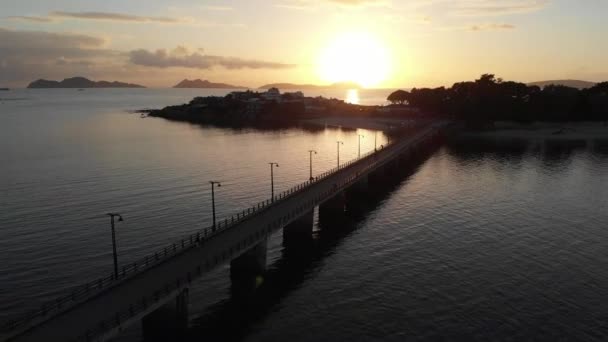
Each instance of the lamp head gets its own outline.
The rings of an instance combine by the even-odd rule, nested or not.
[[[120,215],[118,215],[118,222],[123,222],[124,220],[122,216]]]

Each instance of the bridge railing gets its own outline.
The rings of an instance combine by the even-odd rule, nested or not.
[[[302,191],[334,174],[355,164],[370,160],[372,155],[389,155],[401,142],[393,142],[388,144],[382,149],[368,152],[359,157],[342,164],[320,174],[313,179],[296,185],[278,194],[274,198],[259,202],[243,211],[218,221],[215,227],[210,226],[197,231],[168,246],[120,268],[118,274],[112,274],[89,282],[72,289],[69,294],[59,297],[52,301],[44,303],[41,307],[15,319],[10,320],[2,325],[2,331],[11,331],[22,327],[32,322],[46,319],[94,296],[108,290],[134,275],[139,274],[193,247],[198,246],[214,236],[244,221],[278,203]],[[334,188],[332,192],[338,191]]]

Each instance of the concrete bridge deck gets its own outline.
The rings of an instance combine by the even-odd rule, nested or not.
[[[399,139],[380,150],[368,154],[318,176],[315,180],[300,184],[275,197],[274,202],[270,200],[257,205],[232,218],[221,220],[216,230],[209,228],[197,232],[168,247],[133,264],[123,267],[118,278],[108,277],[80,286],[70,294],[46,305],[23,319],[9,322],[3,327],[2,338],[8,341],[95,341],[110,338],[125,328],[170,303],[183,297],[193,279],[228,261],[234,261],[260,246],[265,246],[268,236],[277,231],[311,215],[315,207],[332,199],[356,183],[367,179],[370,173],[375,172],[437,135],[444,124],[436,123],[425,127],[410,136]]]

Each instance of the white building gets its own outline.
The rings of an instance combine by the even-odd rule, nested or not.
[[[281,102],[281,94],[278,88],[273,88],[275,87],[268,89],[266,92],[261,94],[261,97],[267,100],[273,100],[279,102]]]

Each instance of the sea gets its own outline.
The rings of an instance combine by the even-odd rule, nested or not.
[[[496,140],[449,137],[444,144],[411,164],[395,184],[370,200],[352,219],[330,234],[316,218],[312,243],[305,252],[294,255],[283,247],[280,232],[269,240],[267,273],[258,295],[245,301],[231,294],[228,264],[196,280],[190,290],[188,340],[259,341],[604,341],[608,339],[608,142],[595,140],[557,141]],[[280,164],[273,172],[276,193],[309,178],[309,150],[314,148],[313,173],[320,173],[336,166],[336,141],[343,141],[339,157],[344,162],[357,157],[360,134],[362,154],[387,141],[383,132],[330,127],[271,130],[217,128],[146,117],[132,111],[184,103],[196,96],[226,95],[229,89],[18,89],[0,93],[0,321],[17,316],[83,283],[112,273],[112,247],[108,212],[119,212],[125,219],[116,226],[119,264],[127,263],[212,223],[210,180],[223,182],[215,193],[218,219],[228,216],[270,196],[270,161]],[[333,97],[361,104],[383,104],[391,90],[321,91],[304,95]],[[141,340],[141,328],[136,324],[114,339],[118,341]]]

